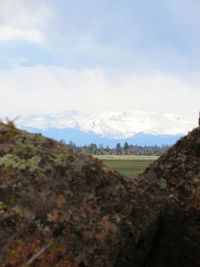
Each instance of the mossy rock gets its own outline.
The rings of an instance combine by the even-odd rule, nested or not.
[[[47,266],[64,267],[142,267],[189,267],[200,266],[200,230],[199,226],[200,210],[200,128],[195,129],[185,137],[180,140],[166,153],[157,160],[132,182],[121,175],[108,169],[101,161],[90,156],[83,155],[65,147],[65,145],[43,136],[16,129],[12,123],[4,124],[0,123],[0,267],[36,266],[41,267]]]

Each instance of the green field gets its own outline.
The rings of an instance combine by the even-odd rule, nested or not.
[[[150,165],[153,161],[157,159],[159,157],[151,156],[125,156],[127,155],[119,156],[107,155],[105,156],[96,156],[100,159],[108,166],[122,174],[130,178],[133,178],[140,173],[143,172],[146,167]]]

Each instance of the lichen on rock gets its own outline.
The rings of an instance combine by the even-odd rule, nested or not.
[[[180,140],[132,182],[128,179],[104,166],[101,161],[90,156],[78,153],[51,139],[16,129],[12,123],[4,124],[0,122],[0,267],[18,267],[30,265],[41,267],[45,266],[66,267],[166,267],[189,267],[200,266],[200,230],[199,226],[200,210],[200,128],[195,129],[185,137]]]
[[[38,156],[34,156],[28,159],[22,159],[17,156],[18,155],[12,154],[7,154],[1,157],[0,158],[0,166],[4,168],[11,168],[15,169],[24,170],[26,169],[30,171],[30,172],[34,172],[35,170],[39,169],[39,165],[41,158]]]

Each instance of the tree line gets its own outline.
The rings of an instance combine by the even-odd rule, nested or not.
[[[78,146],[74,143],[71,140],[68,144],[64,142],[66,141],[62,140],[59,142],[64,143],[66,147],[73,149],[81,153],[89,154],[94,155],[140,155],[151,156],[156,155],[154,156],[159,156],[169,149],[170,145],[156,146],[157,145],[151,146],[143,146],[128,144],[128,142],[126,142],[122,145],[118,142],[115,147],[111,148],[108,146],[99,145],[99,146],[94,143],[89,144],[91,145]]]

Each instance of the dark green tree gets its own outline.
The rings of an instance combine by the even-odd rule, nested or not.
[[[115,151],[116,149],[116,154],[121,155],[122,153],[122,148],[120,143],[117,143],[116,146]]]
[[[129,147],[128,142],[125,142],[124,145],[123,149],[125,154],[128,154],[128,151]]]

